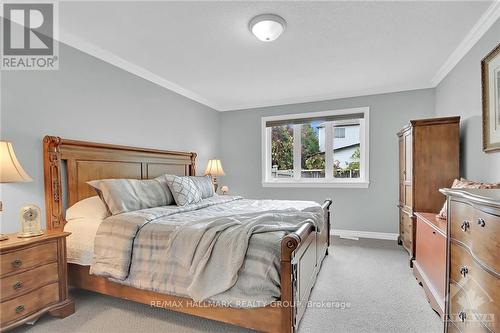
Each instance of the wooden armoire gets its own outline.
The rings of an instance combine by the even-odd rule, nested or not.
[[[454,179],[459,177],[459,135],[460,117],[446,117],[429,119],[413,120],[398,132],[399,142],[399,223],[399,242],[409,252],[411,267],[415,252],[416,221],[415,212],[438,213],[446,200],[438,189],[452,186]]]

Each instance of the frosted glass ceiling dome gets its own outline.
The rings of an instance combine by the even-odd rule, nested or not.
[[[249,26],[251,32],[260,40],[264,42],[270,42],[276,40],[282,33],[285,29],[286,25],[286,21],[281,17],[277,15],[271,14],[263,14],[255,17],[250,21]]]

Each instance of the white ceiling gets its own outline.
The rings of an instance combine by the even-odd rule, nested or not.
[[[446,2],[414,1],[390,2],[267,2],[226,2],[222,1],[170,2],[113,1],[109,2],[61,2],[59,10],[61,40],[123,68],[221,111],[310,101],[429,87],[433,86],[432,79],[490,5],[492,1]],[[287,20],[287,29],[279,39],[271,43],[260,42],[248,31],[248,23],[253,16],[265,13],[275,13]]]

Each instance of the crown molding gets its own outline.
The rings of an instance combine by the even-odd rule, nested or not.
[[[161,77],[142,67],[132,63],[122,58],[117,55],[102,48],[94,44],[88,42],[70,33],[66,32],[60,31],[59,41],[67,45],[97,58],[151,82],[185,97],[216,110],[219,111],[220,108],[217,104],[210,101],[195,93]]]
[[[277,107],[285,105],[327,101],[334,100],[357,97],[364,97],[373,95],[377,95],[393,93],[399,93],[407,91],[435,88],[429,84],[426,85],[412,84],[411,85],[403,86],[382,88],[358,90],[335,93],[316,95],[297,97],[269,100],[261,103],[241,104],[234,104],[221,106],[218,111],[222,112],[239,111],[247,109],[253,109],[267,107]]]
[[[60,31],[59,41],[81,51],[151,82],[201,104],[209,107],[217,111],[224,112],[292,104],[315,102],[319,102],[329,100],[398,92],[421,89],[435,88],[448,74],[500,17],[500,1],[495,0],[480,18],[461,42],[458,46],[451,54],[432,79],[428,85],[410,85],[403,87],[391,87],[380,89],[368,89],[337,93],[269,100],[264,102],[245,104],[231,104],[229,103],[219,104],[209,100],[190,90],[184,88],[144,68],[122,58],[115,54],[65,31]]]
[[[495,0],[480,18],[461,42],[448,58],[432,79],[431,82],[435,88],[449,73],[472,48],[491,27],[500,17],[500,1]]]
[[[389,93],[412,90],[431,88],[430,86],[422,86],[394,87],[383,89],[376,89],[360,90],[347,92],[298,97],[270,100],[265,102],[248,104],[232,104],[228,103],[220,104],[208,100],[197,94],[174,83],[142,67],[128,61],[111,52],[104,49],[92,43],[90,43],[72,34],[64,31],[60,31],[59,41],[69,46],[95,57],[112,65],[176,93],[220,112],[234,111],[244,109],[252,109],[262,107],[266,107],[313,102],[378,94]]]

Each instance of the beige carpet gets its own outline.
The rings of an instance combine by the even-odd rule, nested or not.
[[[323,303],[324,307],[309,308],[306,312],[299,329],[299,333],[312,332],[402,332],[437,333],[442,331],[441,321],[436,313],[431,309],[426,300],[422,289],[416,282],[408,265],[408,255],[393,241],[362,240],[354,241],[335,238],[334,243],[321,271],[311,297],[317,307]],[[23,326],[14,332],[50,333],[59,332],[83,333],[100,332],[177,332],[252,332],[247,330],[228,325],[173,312],[149,307],[149,306],[83,291],[72,291],[71,295],[76,301],[76,313],[62,320],[45,316],[33,326]]]

